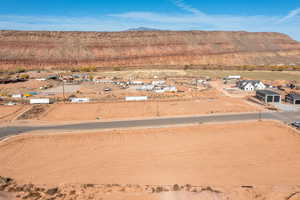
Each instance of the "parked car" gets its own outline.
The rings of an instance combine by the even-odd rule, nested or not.
[[[13,106],[17,104],[14,102],[9,102],[4,105],[10,106]]]
[[[300,129],[300,122],[294,122],[292,123],[290,124],[298,129]]]
[[[103,88],[105,89],[102,91],[108,92],[113,90],[110,88]]]

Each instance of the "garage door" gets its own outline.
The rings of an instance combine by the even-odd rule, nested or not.
[[[267,102],[273,102],[273,96],[267,96]]]
[[[280,102],[280,97],[278,96],[274,96],[274,102]]]

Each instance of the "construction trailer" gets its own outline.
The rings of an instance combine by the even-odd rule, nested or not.
[[[90,102],[90,99],[88,98],[70,98],[70,102],[73,103],[86,103]]]
[[[241,76],[239,75],[230,75],[226,77],[225,76],[224,80],[236,80],[241,79]]]
[[[24,96],[21,94],[12,94],[11,97],[14,98],[22,98]]]
[[[262,101],[264,101],[266,103],[279,103],[281,102],[281,98],[280,94],[277,93],[273,91],[269,90],[257,90],[256,93],[256,98],[257,98]]]
[[[285,96],[285,101],[291,103],[291,104],[295,104],[299,105],[300,103],[300,94],[291,93]]]
[[[125,101],[144,101],[148,100],[148,97],[146,96],[132,96],[130,97],[125,97]]]
[[[30,99],[30,104],[50,104],[51,102],[49,98],[43,98],[39,99]]]

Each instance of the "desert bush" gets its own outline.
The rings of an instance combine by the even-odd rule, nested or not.
[[[293,66],[292,69],[294,70],[298,70],[296,71],[300,70],[300,66]]]
[[[83,72],[96,72],[97,70],[97,68],[93,66],[86,66],[78,68],[78,71]],[[73,69],[74,71],[74,68]],[[75,69],[76,71],[76,68]]]
[[[121,68],[119,67],[114,67],[113,70],[116,71],[121,71]]]
[[[179,191],[180,190],[180,186],[178,184],[174,184],[176,185],[173,185],[173,190],[175,191]]]
[[[80,71],[78,67],[76,68],[77,67],[73,67],[69,70],[72,72],[80,72]]]
[[[158,193],[163,192],[163,187],[156,187],[156,192]]]
[[[186,184],[186,186],[185,186],[187,190],[187,191],[191,191],[190,190],[192,186],[190,184]]]
[[[191,67],[189,65],[185,65],[184,68],[184,70],[189,70]]]
[[[93,80],[94,78],[94,76],[93,75],[89,75],[88,78],[89,80]]]
[[[26,69],[23,67],[17,67],[15,70],[16,73],[22,73],[26,72]]]
[[[20,78],[25,79],[29,79],[31,77],[27,74],[22,74],[21,73]]]

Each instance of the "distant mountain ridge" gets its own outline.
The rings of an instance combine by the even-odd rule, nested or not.
[[[134,28],[128,29],[125,31],[161,31],[158,29],[146,27],[137,27],[139,28]]]
[[[0,68],[7,67],[29,66],[40,67],[85,66],[109,67],[118,66],[155,66],[163,68],[166,66],[182,66],[186,65],[207,66],[239,66],[252,65],[256,66],[267,65],[300,65],[300,43],[283,34],[268,32],[221,31],[151,31],[96,32],[66,32],[44,31],[0,31]]]

